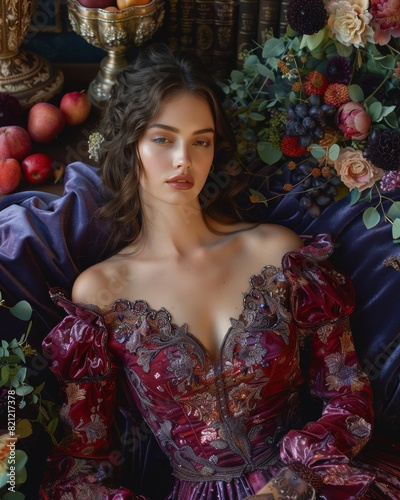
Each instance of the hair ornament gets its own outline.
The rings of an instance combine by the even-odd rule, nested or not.
[[[100,147],[104,139],[103,135],[99,132],[93,132],[93,133],[89,135],[88,142],[88,148],[89,158],[98,161],[99,157],[99,153]]]

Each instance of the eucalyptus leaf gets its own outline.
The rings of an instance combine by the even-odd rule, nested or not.
[[[280,39],[274,38],[269,38],[265,43],[263,47],[262,56],[265,60],[266,59],[273,57],[280,57],[285,51],[285,46],[284,42]]]
[[[265,116],[259,113],[253,112],[248,116],[253,120],[256,121],[261,121],[265,120]]]
[[[22,484],[26,482],[27,478],[27,472],[24,466],[22,469],[18,470],[16,470],[16,480],[15,478],[16,484]]]
[[[364,93],[362,89],[359,85],[353,84],[348,87],[348,91],[350,99],[354,102],[356,102],[360,103],[364,101]]]
[[[379,213],[376,208],[377,207],[368,207],[364,212],[362,217],[364,224],[368,230],[376,226],[380,221],[381,217]]]
[[[361,196],[361,192],[357,189],[353,189],[350,193],[350,206],[354,205],[355,204],[360,200]]]
[[[394,240],[396,240],[400,238],[400,218],[396,218],[393,222],[392,227],[392,236]]]
[[[18,344],[18,347],[14,348],[13,349],[13,353],[20,358],[21,361],[25,362],[25,356],[21,348]]]
[[[53,418],[49,423],[47,427],[47,431],[51,434],[54,434],[57,428],[59,420],[58,418]]]
[[[16,304],[12,307],[10,308],[10,312],[17,318],[22,320],[27,321],[31,318],[32,312],[32,308],[30,304],[25,300],[21,300]]]
[[[258,57],[254,54],[250,54],[246,59],[243,65],[243,68],[248,71],[250,70],[251,71],[255,70],[259,62],[259,61]]]
[[[18,371],[16,377],[17,375],[17,379],[22,383],[23,383],[26,377],[27,372],[27,368],[25,367],[21,367]]]
[[[323,42],[325,34],[325,29],[321,29],[320,31],[311,35],[304,35],[307,36],[306,43],[306,45],[309,49],[311,51],[315,50],[319,45]]]
[[[387,213],[389,217],[393,219],[393,220],[399,218],[400,220],[400,202],[393,202]]]
[[[368,108],[368,114],[369,114],[372,121],[377,121],[380,119],[383,108],[382,104],[380,102],[376,101],[377,102],[373,102]]]
[[[25,396],[31,393],[34,389],[32,386],[28,385],[22,385],[16,388],[16,394],[20,396]]]
[[[339,156],[340,152],[340,148],[339,145],[335,144],[334,144],[330,146],[328,153],[328,158],[332,161],[336,161]]]
[[[326,149],[316,144],[311,144],[310,149],[311,155],[315,158],[317,159],[322,158],[326,155]]]
[[[16,469],[16,471],[18,471],[22,470],[25,466],[27,462],[28,458],[27,453],[22,450],[17,449],[15,453]]]
[[[271,143],[269,142],[259,142],[257,145],[257,151],[262,161],[269,165],[272,165],[278,162],[282,157],[282,152]]]
[[[383,122],[387,124],[390,128],[397,129],[400,127],[399,121],[397,116],[395,112],[391,112],[391,113],[384,117]]]
[[[271,69],[260,63],[259,63],[257,67],[258,73],[262,76],[270,80],[275,81],[275,75]]]

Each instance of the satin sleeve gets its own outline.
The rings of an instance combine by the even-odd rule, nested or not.
[[[87,498],[100,498],[108,500],[145,500],[143,496],[135,494],[126,488],[118,486],[118,459],[120,455],[118,449],[113,445],[110,432],[116,407],[116,387],[119,370],[118,365],[107,350],[108,333],[101,316],[94,310],[84,308],[70,302],[61,290],[52,290],[52,297],[56,304],[61,305],[67,312],[66,316],[48,335],[43,342],[43,352],[52,361],[52,370],[61,384],[65,401],[60,412],[60,418],[65,429],[65,434],[59,445],[53,449],[47,460],[45,475],[41,488],[41,494],[44,499],[53,500]]]
[[[309,422],[300,430],[292,430],[282,438],[280,450],[282,461],[288,465],[296,461],[310,468],[312,472],[320,475],[323,481],[322,498],[339,500],[358,497],[370,486],[374,476],[351,466],[351,461],[369,440],[373,430],[373,406],[372,393],[368,378],[361,369],[354,346],[349,319],[355,305],[354,290],[350,279],[335,268],[317,252],[311,255],[304,251],[287,254],[283,262],[284,273],[291,286],[290,296],[293,319],[297,326],[300,347],[307,362],[303,370],[305,380],[312,398],[321,401],[322,411],[320,418]]]

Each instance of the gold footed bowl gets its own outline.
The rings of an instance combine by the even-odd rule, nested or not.
[[[134,46],[139,46],[150,40],[162,24],[164,16],[164,0],[151,0],[148,4],[132,6],[118,11],[109,11],[104,9],[83,7],[77,0],[68,0],[68,15],[73,30],[90,44],[106,51],[108,55],[101,61],[99,71],[96,77],[90,84],[88,90],[88,95],[93,105],[98,108],[103,108],[108,100],[110,91],[116,76],[128,63],[126,56],[127,50]]]
[[[64,78],[62,72],[54,67],[44,58],[32,52],[19,49],[28,31],[28,26],[31,18],[33,6],[31,0],[0,0],[0,92],[6,92],[18,98],[23,108],[28,108],[37,102],[49,100],[62,89]]]

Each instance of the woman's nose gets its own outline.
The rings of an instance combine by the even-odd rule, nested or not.
[[[177,153],[175,159],[175,167],[178,168],[182,167],[186,168],[190,168],[192,165],[192,161],[191,156],[189,150],[189,148],[185,146],[181,146],[177,148]]]

